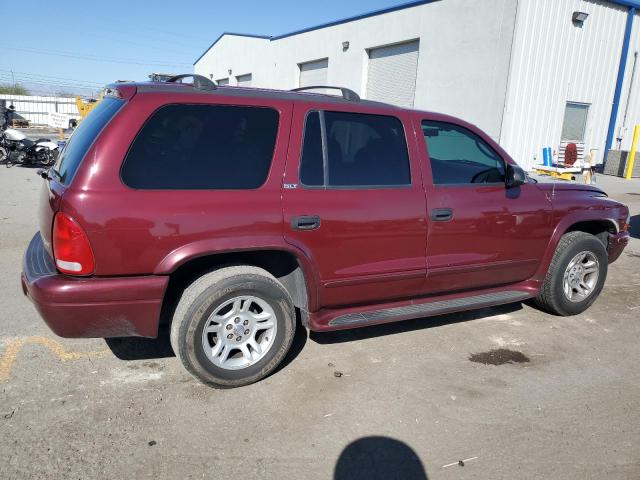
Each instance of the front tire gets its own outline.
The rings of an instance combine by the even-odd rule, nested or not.
[[[174,351],[189,373],[205,384],[220,388],[231,388],[247,385],[258,381],[270,374],[283,360],[291,345],[295,330],[295,311],[289,294],[278,280],[263,269],[247,266],[225,267],[202,276],[185,289],[178,304],[172,321],[170,340]]]
[[[569,232],[562,237],[558,245],[539,294],[535,301],[538,306],[551,313],[562,316],[571,316],[581,313],[591,306],[600,294],[607,276],[608,266],[608,256],[604,245],[601,240],[590,234],[583,232]]]

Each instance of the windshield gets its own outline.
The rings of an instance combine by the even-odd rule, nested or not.
[[[111,97],[105,97],[89,114],[79,125],[67,142],[52,170],[54,177],[61,183],[67,185],[73,178],[82,160],[89,149],[102,130],[125,102],[123,100]]]

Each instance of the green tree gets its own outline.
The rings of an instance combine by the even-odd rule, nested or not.
[[[0,94],[21,95],[31,95],[28,89],[22,85],[18,84],[13,85],[11,84],[0,84]]]

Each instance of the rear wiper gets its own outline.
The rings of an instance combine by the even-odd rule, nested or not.
[[[37,172],[37,174],[41,177],[46,180],[50,180],[54,179],[49,175],[49,169],[38,169]]]

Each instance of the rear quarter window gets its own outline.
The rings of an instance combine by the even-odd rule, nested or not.
[[[265,182],[271,165],[276,140],[279,118],[278,112],[272,108],[244,106],[208,105],[167,105],[157,110],[147,121],[136,137],[123,163],[121,175],[123,181],[127,186],[137,189],[183,189],[187,190],[202,189],[256,189]]]
[[[84,157],[99,134],[125,103],[123,100],[111,97],[106,97],[100,101],[83,121],[79,125],[70,138],[65,147],[62,151],[53,169],[53,173],[62,184],[67,185],[71,182]]]

